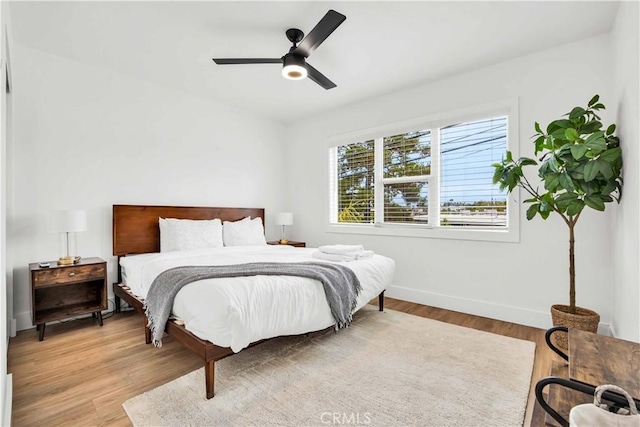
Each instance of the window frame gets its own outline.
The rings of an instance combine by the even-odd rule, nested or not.
[[[326,232],[335,233],[377,235],[426,238],[436,238],[504,242],[519,242],[520,228],[520,192],[518,188],[507,195],[507,227],[503,229],[472,227],[446,227],[432,223],[433,215],[429,215],[429,224],[397,223],[376,222],[359,224],[351,223],[342,224],[337,222],[337,151],[335,147],[351,144],[360,141],[375,140],[394,135],[425,129],[431,129],[431,156],[432,174],[422,177],[430,188],[428,206],[431,213],[440,211],[440,128],[453,124],[464,123],[485,119],[501,115],[507,116],[507,150],[511,151],[515,158],[519,158],[519,115],[517,98],[505,100],[437,114],[343,134],[329,138],[327,142],[329,181],[328,196],[325,200],[329,201]],[[383,178],[383,144],[375,143],[374,176],[375,187],[374,196],[375,218],[384,218],[384,185],[390,178]],[[410,182],[416,182],[415,177],[407,177]],[[432,166],[436,165],[435,174]]]

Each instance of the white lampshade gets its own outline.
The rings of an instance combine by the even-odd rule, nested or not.
[[[55,211],[51,213],[48,229],[49,232],[79,232],[86,231],[87,227],[87,218],[86,211],[82,210],[65,210],[63,211]]]
[[[275,221],[276,225],[292,225],[293,223],[293,213],[289,212],[282,212],[277,214],[276,215],[276,219]]]

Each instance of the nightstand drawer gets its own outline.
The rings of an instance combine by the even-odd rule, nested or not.
[[[57,268],[53,268],[48,270],[44,269],[33,272],[34,287],[39,287],[63,283],[70,283],[78,281],[83,281],[95,279],[100,280],[104,279],[105,275],[105,264],[90,264],[92,265],[70,266]]]

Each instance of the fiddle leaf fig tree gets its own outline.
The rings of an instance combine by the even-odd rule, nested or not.
[[[616,127],[613,123],[604,130],[597,112],[606,109],[596,94],[588,103],[586,108],[576,107],[560,119],[552,121],[544,131],[537,121],[534,126],[537,133],[533,136],[537,160],[525,157],[515,160],[509,150],[501,163],[494,164],[495,172],[493,178],[494,184],[499,183],[501,190],[506,188],[510,193],[517,187],[524,189],[530,197],[523,202],[529,204],[526,214],[527,219],[531,220],[537,215],[546,220],[552,212],[558,214],[569,228],[569,275],[570,283],[569,313],[576,314],[575,289],[575,248],[574,229],[585,207],[601,211],[605,211],[605,204],[615,200],[619,203],[622,192],[622,155],[618,137],[614,135]],[[538,175],[545,188],[540,189],[537,182],[532,184],[522,171],[527,166],[538,166]]]

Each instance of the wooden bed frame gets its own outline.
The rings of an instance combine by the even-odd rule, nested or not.
[[[121,299],[126,302],[137,311],[144,315],[143,300],[135,296],[122,281],[120,263],[120,257],[129,255],[160,252],[159,218],[173,218],[199,220],[213,219],[218,218],[222,221],[236,221],[249,216],[253,218],[260,217],[264,223],[264,209],[260,208],[193,207],[130,205],[113,205],[113,255],[118,256],[118,282],[113,284],[113,289],[115,300],[115,312],[119,314]],[[165,332],[186,347],[202,358],[204,362],[206,383],[206,396],[208,400],[214,396],[215,362],[234,353],[230,348],[218,346],[208,341],[200,339],[187,330],[181,323],[171,319],[166,323]],[[146,344],[151,344],[151,332],[147,325],[147,319],[145,315],[144,319],[145,339]],[[383,311],[384,291],[379,296],[379,310]],[[249,345],[257,345],[262,340]]]

